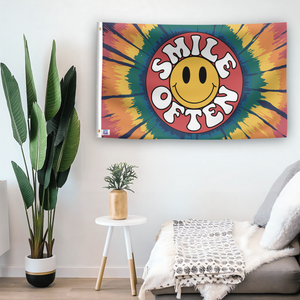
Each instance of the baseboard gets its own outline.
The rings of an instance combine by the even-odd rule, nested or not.
[[[99,268],[57,268],[57,277],[71,277],[90,278],[97,278],[99,270]],[[125,267],[121,268],[115,267],[106,267],[104,273],[104,278],[129,278],[130,274],[129,273],[129,269]],[[144,270],[141,266],[136,268],[137,277],[141,279]]]
[[[87,268],[76,268],[58,267],[56,270],[56,277],[75,278],[97,278],[99,270],[100,269],[95,267]],[[125,267],[117,268],[119,267],[106,267],[104,274],[104,278],[129,278],[129,269]],[[24,267],[14,267],[0,266],[0,277],[24,277],[25,275]],[[136,270],[138,278],[141,278],[143,273],[143,267],[137,267]]]

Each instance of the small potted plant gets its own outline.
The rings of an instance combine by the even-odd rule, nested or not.
[[[109,203],[110,217],[115,220],[119,220],[126,219],[128,215],[127,194],[126,190],[130,190],[128,191],[134,192],[130,187],[131,184],[133,184],[133,180],[138,178],[135,171],[133,169],[138,167],[136,166],[130,165],[126,163],[116,163],[107,168],[108,171],[110,171],[110,176],[107,176],[103,179],[109,184],[103,188],[113,189],[109,195]]]

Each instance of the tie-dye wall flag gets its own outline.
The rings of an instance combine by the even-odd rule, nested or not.
[[[146,139],[245,139],[286,137],[287,133],[286,62],[287,52],[287,23],[282,23],[227,25],[162,25],[107,23],[99,23],[98,96],[98,136],[105,138]]]

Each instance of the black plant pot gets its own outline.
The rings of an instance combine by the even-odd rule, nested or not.
[[[56,272],[56,257],[54,254],[53,256],[48,258],[44,255],[44,258],[40,259],[33,259],[29,257],[30,256],[25,257],[25,268],[26,278],[28,282],[29,283],[35,287],[46,287],[48,286],[54,281]]]

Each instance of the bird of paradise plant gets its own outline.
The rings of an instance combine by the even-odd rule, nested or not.
[[[27,41],[24,35],[27,111],[27,124],[22,106],[18,83],[5,64],[0,63],[2,84],[11,120],[11,124],[14,138],[20,146],[24,163],[25,171],[16,163],[12,161],[13,168],[23,200],[29,232],[29,241],[31,252],[31,258],[42,258],[45,245],[47,252],[47,257],[51,257],[54,243],[53,233],[58,191],[66,182],[70,169],[78,150],[80,135],[80,122],[75,107],[76,79],[76,69],[72,66],[60,82],[56,62],[56,44],[53,40],[47,83],[44,114],[37,102],[37,95],[35,87],[29,54]],[[26,141],[29,132],[29,142],[31,170],[28,166],[24,152],[23,145]]]

